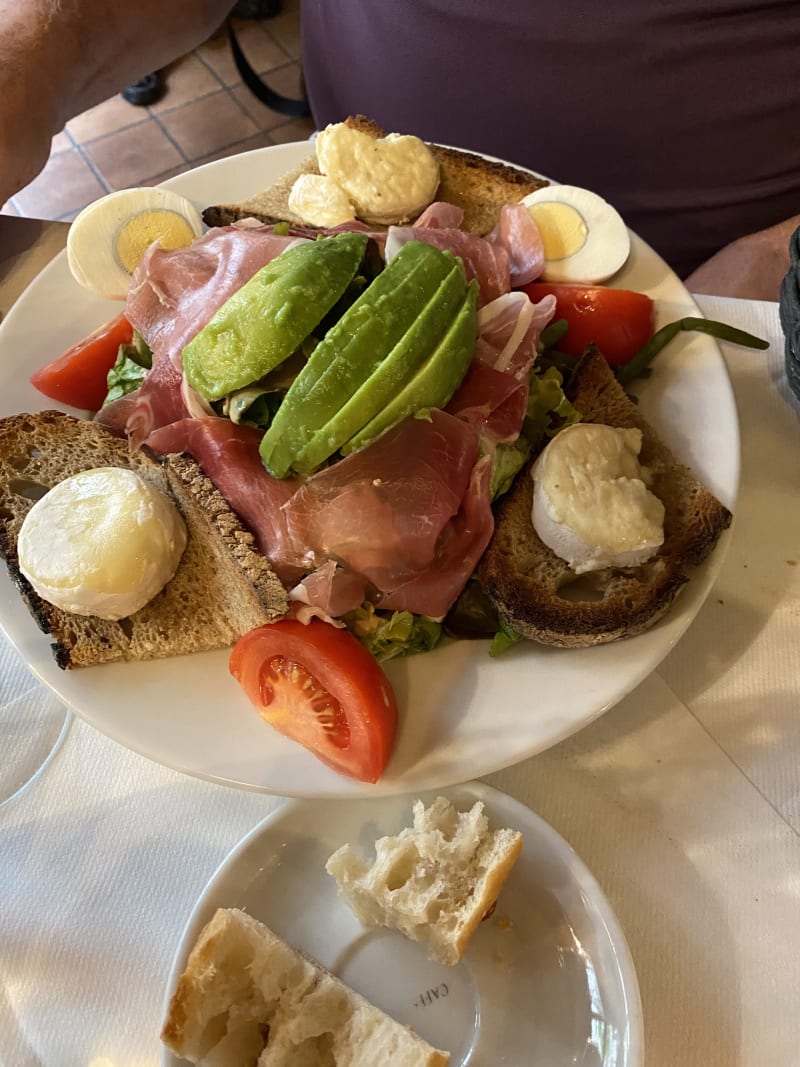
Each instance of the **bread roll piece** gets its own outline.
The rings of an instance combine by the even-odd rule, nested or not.
[[[413,826],[404,828],[397,836],[384,836],[375,842],[375,859],[368,863],[348,844],[339,849],[329,858],[325,869],[336,879],[340,895],[363,923],[396,929],[411,939],[426,943],[430,958],[447,965],[457,965],[480,922],[492,908],[522,848],[522,833],[509,829],[491,830],[480,800],[467,812],[458,812],[448,800],[439,796],[427,809],[420,799],[413,804]]]
[[[433,1048],[410,1029],[390,1018],[307,956],[293,948],[263,924],[238,909],[219,909],[199,936],[171,999],[161,1038],[173,1053],[203,1067],[329,1067],[447,1067],[449,1054]]]

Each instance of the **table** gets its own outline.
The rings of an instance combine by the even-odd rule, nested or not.
[[[741,488],[731,545],[713,591],[692,627],[655,673],[612,710],[569,740],[486,781],[524,801],[559,831],[594,872],[622,923],[636,964],[643,1002],[648,1067],[792,1067],[800,1062],[800,713],[798,686],[800,615],[800,406],[786,386],[777,304],[697,297],[705,313],[771,338],[769,353],[722,346],[740,409],[743,444]],[[229,849],[281,800],[190,779],[140,758],[77,720],[56,760],[38,783],[0,814],[0,1063],[9,1067],[139,1067],[158,1064],[162,998],[174,949],[197,896]],[[5,309],[29,280],[64,242],[64,229],[39,224],[13,253],[0,228],[0,309]],[[0,638],[0,700],[31,682],[15,652]]]

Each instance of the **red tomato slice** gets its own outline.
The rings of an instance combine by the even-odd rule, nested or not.
[[[238,680],[261,716],[280,732],[303,745],[336,771],[362,781],[376,782],[389,760],[397,728],[397,707],[392,687],[378,662],[350,632],[316,619],[306,625],[293,620],[283,620],[254,629],[242,637],[233,648],[229,664],[231,673]]]
[[[600,286],[587,286],[534,282],[521,287],[537,303],[544,295],[553,294],[557,298],[554,320],[565,319],[568,324],[568,331],[558,343],[559,350],[575,356],[581,355],[590,344],[595,344],[610,364],[625,364],[654,334],[654,302],[646,294]]]
[[[64,404],[88,411],[98,411],[102,405],[107,393],[107,376],[117,357],[119,345],[132,342],[133,328],[124,315],[120,314],[66,351],[63,355],[35,372],[29,380],[43,394]]]

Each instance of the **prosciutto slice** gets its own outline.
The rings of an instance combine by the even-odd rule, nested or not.
[[[536,359],[538,340],[542,330],[552,317],[555,309],[555,298],[550,296],[535,304],[521,291],[502,296],[480,310],[478,317],[479,335],[475,353],[464,378],[447,405],[447,411],[466,421],[480,433],[484,445],[495,443],[513,443],[519,435],[527,409],[530,371]]]
[[[539,230],[530,213],[523,204],[502,205],[497,225],[488,236],[488,240],[505,248],[509,256],[510,280],[512,288],[521,286],[536,279],[543,271],[545,262],[543,242]]]
[[[502,205],[496,227],[484,238],[462,231],[463,209],[445,202],[435,202],[425,209],[412,226],[389,227],[385,251],[387,262],[407,240],[422,240],[460,256],[464,262],[467,279],[477,279],[480,289],[480,303],[485,304],[509,292],[512,286],[519,286],[538,278],[544,267],[544,248],[538,228],[524,205]]]
[[[186,452],[192,456],[255,536],[258,547],[270,561],[278,577],[288,586],[294,585],[307,569],[302,545],[297,545],[289,533],[284,508],[301,483],[296,479],[276,479],[269,474],[262,464],[258,449],[262,433],[254,427],[234,423],[224,418],[186,418],[155,430],[147,439],[148,446],[161,453]]]
[[[475,357],[499,371],[511,374],[519,380],[526,379],[535,360],[539,336],[554,314],[556,305],[555,297],[549,294],[536,304],[522,291],[507,294],[481,309],[478,314],[478,336]]]
[[[466,422],[434,409],[429,420],[407,418],[367,447],[309,478],[284,506],[290,537],[297,544],[305,544],[316,564],[332,559],[368,580],[380,594],[378,605],[441,617],[449,609],[487,545],[493,529],[493,518],[483,475],[473,477],[477,454],[477,435]]]
[[[407,241],[416,240],[422,241],[461,257],[463,261],[467,280],[477,279],[480,292],[479,303],[484,304],[510,290],[510,257],[505,247],[451,226],[432,225],[429,220],[428,225],[391,226],[387,233],[385,255],[387,263]],[[430,219],[436,218],[430,207],[425,214],[431,212]]]

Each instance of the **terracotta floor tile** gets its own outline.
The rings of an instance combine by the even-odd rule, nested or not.
[[[225,89],[202,99],[161,114],[160,120],[171,137],[180,147],[187,159],[194,160],[207,156],[260,132],[257,125],[242,109],[234,98]]]
[[[77,148],[52,155],[41,174],[30,184],[14,196],[14,204],[21,214],[28,217],[48,219],[59,219],[68,213],[76,211],[107,192]]]
[[[262,132],[222,149],[205,157],[200,158],[196,160],[194,165],[201,165],[219,159],[226,158],[256,149],[271,146],[273,143],[269,134]]]
[[[181,165],[152,176],[140,182],[144,186],[155,186],[175,176],[184,173],[196,164],[185,163]]]
[[[74,142],[64,129],[52,138],[51,145],[50,154],[52,154],[70,149],[74,147]]]
[[[264,105],[244,84],[240,83],[231,88],[231,92],[240,104],[262,130],[271,130],[276,126],[286,122],[287,116]],[[284,96],[294,99],[301,98],[303,94],[302,77],[299,64],[291,63],[268,73],[268,84],[270,88]]]
[[[142,184],[153,176],[185,162],[180,152],[170,140],[155,119],[149,118],[142,122],[84,145],[84,150],[112,189],[118,189]]]
[[[202,62],[194,55],[188,55],[167,67],[164,72],[166,91],[161,100],[151,106],[150,111],[155,114],[183,105],[220,89],[221,85],[220,79]]]
[[[83,143],[141,122],[148,117],[146,109],[132,105],[117,94],[69,121],[66,128],[77,143]]]
[[[254,70],[260,73],[269,71],[286,63],[289,56],[264,30],[260,23],[235,20],[237,39],[246,58]],[[197,55],[212,69],[225,85],[232,85],[240,80],[233,58],[227,35],[210,39],[197,49]]]
[[[290,119],[282,124],[275,127],[268,132],[274,144],[281,144],[291,142],[308,140],[315,130],[315,124],[311,118],[299,118],[297,119]],[[309,144],[309,154],[313,153],[313,147]]]

